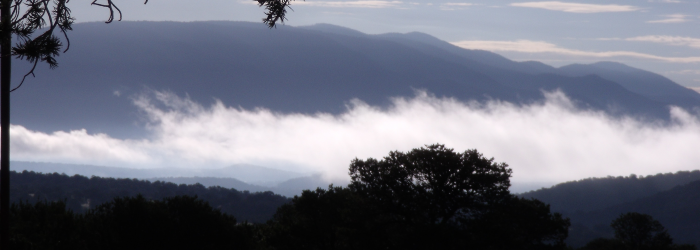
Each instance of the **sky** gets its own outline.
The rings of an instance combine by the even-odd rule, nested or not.
[[[441,1],[412,0],[404,1],[359,0],[355,1],[317,0],[297,1],[293,2],[285,25],[299,26],[326,23],[347,27],[369,34],[419,32],[423,32],[465,48],[490,50],[516,61],[537,60],[557,67],[574,63],[591,63],[599,61],[616,61],[663,75],[684,86],[700,88],[700,0],[634,0],[536,1],[503,0]],[[233,0],[151,0],[145,5],[139,0],[114,0],[123,13],[123,20],[182,21],[225,20],[258,22],[262,19],[264,10],[258,7],[255,1]],[[90,5],[88,0],[82,0],[69,3],[78,22],[105,21],[108,14],[106,9]]]
[[[495,101],[480,103],[433,97],[430,93],[418,92],[412,97],[394,98],[389,108],[372,107],[359,100],[348,100],[347,110],[337,115],[280,113],[263,107],[252,110],[226,106],[221,101],[207,106],[162,90],[155,90],[132,97],[135,110],[145,115],[149,136],[139,139],[120,139],[86,130],[60,131],[45,133],[29,130],[16,123],[12,128],[12,160],[52,162],[140,168],[216,168],[243,163],[307,173],[321,173],[329,179],[347,178],[347,167],[352,159],[381,158],[393,150],[406,151],[428,144],[441,143],[458,151],[475,149],[498,162],[507,162],[513,170],[512,182],[520,191],[588,177],[646,175],[696,169],[700,158],[700,120],[697,111],[669,108],[674,121],[669,125],[639,121],[632,118],[613,118],[601,113],[576,109],[565,95],[559,92],[546,93],[546,100],[523,107]],[[490,50],[516,61],[537,60],[554,66],[602,61],[616,61],[661,74],[687,87],[700,87],[700,2],[671,0],[558,2],[554,1],[504,1],[500,0],[460,2],[408,1],[308,1],[293,2],[286,25],[299,26],[326,23],[347,27],[371,34],[394,32],[423,32],[465,48]],[[264,11],[251,1],[221,0],[152,0],[146,5],[138,1],[115,0],[126,21],[186,21],[227,20],[260,22]],[[82,0],[69,3],[78,22],[105,21],[108,14],[106,9],[88,5],[90,1]]]

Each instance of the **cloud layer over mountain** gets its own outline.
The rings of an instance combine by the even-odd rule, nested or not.
[[[406,151],[427,144],[440,143],[459,151],[476,148],[487,157],[495,157],[495,161],[508,163],[513,169],[513,182],[517,185],[532,183],[552,183],[594,176],[640,174],[644,175],[697,168],[700,157],[696,152],[700,145],[700,119],[679,108],[670,109],[673,119],[672,125],[650,124],[627,118],[613,118],[597,112],[577,110],[567,97],[559,92],[547,93],[545,101],[531,105],[519,106],[504,102],[461,102],[453,99],[433,97],[421,91],[412,98],[396,98],[388,108],[379,108],[368,105],[359,100],[350,101],[345,112],[335,115],[320,113],[310,115],[276,112],[265,109],[249,110],[226,106],[219,101],[208,107],[167,92],[152,92],[133,97],[135,106],[148,117],[149,138],[121,140],[83,130],[54,132],[49,134],[27,130],[18,124],[12,127],[12,161],[44,161],[144,168],[176,167],[183,168],[216,168],[238,163],[247,163],[287,170],[321,172],[331,178],[347,178],[347,166],[353,158],[382,157],[392,150]]]

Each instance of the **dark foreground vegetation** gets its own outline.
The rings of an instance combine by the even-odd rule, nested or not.
[[[613,237],[614,233],[609,222],[626,212],[636,212],[650,215],[661,222],[678,243],[700,244],[700,187],[700,170],[644,176],[632,175],[625,177],[592,178],[559,184],[553,187],[525,193],[519,195],[526,198],[535,198],[551,205],[552,210],[560,213],[571,220],[571,225],[568,238],[565,243],[572,246],[579,247],[598,237]]]
[[[32,191],[32,201],[15,203],[11,209],[11,241],[16,249],[165,249],[169,248],[224,249],[519,249],[571,249],[564,244],[570,230],[569,219],[550,211],[550,206],[538,200],[518,197],[509,192],[511,171],[505,163],[497,163],[474,150],[458,153],[441,145],[432,145],[405,153],[393,152],[382,159],[352,160],[349,171],[352,182],[347,188],[330,186],[326,189],[307,190],[291,200],[284,199],[266,223],[248,223],[223,211],[222,206],[213,206],[217,194],[228,194],[238,206],[262,205],[245,201],[254,197],[279,197],[268,193],[253,194],[224,189],[204,188],[200,185],[177,185],[158,182],[153,183],[131,180],[138,185],[149,186],[151,191],[141,195],[126,194],[94,206],[82,206],[74,210],[69,203],[74,201],[37,201],[39,195],[59,197],[63,191],[54,186],[54,190]],[[599,238],[591,241],[581,249],[636,249],[694,250],[692,245],[676,245],[664,227],[650,216],[636,213],[627,213],[608,224],[615,237]],[[44,176],[89,182],[115,181],[111,179],[42,175],[26,172],[21,174],[37,178]],[[113,193],[123,192],[114,184],[106,187]],[[200,197],[191,196],[190,190],[203,192]],[[99,186],[88,186],[82,188],[88,193]],[[163,194],[170,198],[156,198]]]
[[[77,213],[83,213],[96,206],[111,201],[117,197],[133,197],[140,195],[149,200],[160,200],[168,197],[181,196],[197,196],[222,212],[236,217],[240,220],[256,223],[263,223],[270,219],[278,207],[290,201],[288,198],[268,192],[259,192],[253,193],[218,187],[205,187],[200,184],[186,185],[157,181],[153,182],[134,179],[121,179],[94,177],[89,178],[77,175],[71,176],[60,174],[43,174],[25,171],[21,173],[11,172],[11,202],[16,203],[23,201],[31,204],[41,201],[60,201],[64,203],[67,209]]]

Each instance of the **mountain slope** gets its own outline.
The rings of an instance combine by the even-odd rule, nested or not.
[[[674,239],[674,243],[700,245],[700,200],[700,181],[694,181],[684,185],[646,197],[614,206],[590,212],[585,212],[575,213],[568,215],[571,219],[573,230],[570,231],[570,240],[572,244],[585,242],[597,237],[612,237],[612,230],[609,229],[610,222],[621,214],[628,212],[637,212],[651,215],[667,228],[669,233]]]
[[[566,66],[559,68],[557,72],[563,75],[574,76],[597,75],[601,77],[617,83],[630,91],[646,97],[652,100],[666,104],[678,106],[687,109],[692,109],[696,107],[700,107],[700,95],[696,92],[690,89],[683,87],[664,77],[650,72],[630,67],[623,64],[611,62],[601,62],[587,65],[575,64]]]
[[[264,107],[280,112],[314,113],[319,112],[339,113],[344,111],[346,102],[356,97],[372,105],[386,105],[393,96],[413,96],[415,89],[424,89],[440,97],[446,96],[466,100],[496,99],[517,103],[529,103],[543,99],[542,91],[560,89],[572,97],[580,107],[607,111],[615,115],[630,115],[668,119],[667,103],[655,100],[641,92],[635,92],[604,76],[594,77],[560,73],[558,69],[532,62],[519,63],[490,52],[462,49],[424,34],[416,33],[402,34],[368,35],[348,29],[325,25],[298,28],[286,26],[271,30],[257,23],[233,22],[122,22],[117,24],[89,23],[76,24],[71,34],[71,49],[59,58],[60,67],[52,72],[42,66],[12,97],[13,122],[43,132],[86,128],[89,133],[105,133],[118,138],[142,138],[150,133],[144,124],[149,121],[132,104],[133,98],[146,89],[170,91],[206,105],[218,99],[230,106],[246,108]],[[30,65],[16,61],[12,80],[17,82]]]
[[[653,176],[639,176],[633,175],[626,177],[622,177],[590,178],[558,184],[549,188],[544,188],[520,194],[520,196],[527,198],[535,198],[551,205],[552,211],[562,212],[566,214],[570,214],[578,211],[583,212],[589,212],[602,209],[656,194],[660,192],[669,190],[680,185],[687,184],[694,181],[700,180],[700,170],[682,171],[675,173],[658,174]]]
[[[311,175],[245,164],[232,165],[228,167],[215,169],[191,169],[167,168],[137,169],[114,167],[83,165],[37,162],[30,162],[12,161],[12,170],[20,172],[25,170],[42,173],[54,173],[65,174],[70,176],[75,175],[122,178],[152,179],[157,178],[196,177],[213,177],[234,179],[233,182],[245,182],[247,185],[254,184],[271,187],[292,179]],[[241,190],[247,190],[239,186],[232,186],[229,188],[235,188]]]
[[[270,219],[279,206],[289,202],[288,198],[268,192],[251,193],[247,191],[241,191],[219,187],[205,187],[199,184],[193,185],[180,185],[158,181],[154,182],[132,179],[121,179],[94,177],[89,178],[77,175],[71,176],[56,174],[42,174],[25,171],[20,173],[11,171],[10,200],[14,203],[21,201],[33,203],[43,201],[65,201],[67,208],[76,212],[82,212],[118,197],[142,195],[148,200],[157,200],[169,197],[186,195],[195,196],[207,202],[213,207],[235,217],[240,221],[262,223]]]

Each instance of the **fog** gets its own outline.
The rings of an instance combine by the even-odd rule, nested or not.
[[[613,118],[602,113],[577,109],[562,92],[545,93],[545,101],[525,106],[496,101],[484,102],[464,102],[447,98],[436,98],[425,92],[418,92],[412,98],[393,98],[391,106],[383,108],[370,106],[359,100],[348,101],[346,112],[338,115],[278,113],[264,108],[249,110],[227,106],[218,100],[210,106],[205,106],[167,92],[148,92],[132,98],[136,108],[147,118],[150,137],[137,140],[124,140],[83,130],[59,131],[49,134],[28,130],[20,125],[11,125],[11,160],[85,164],[137,168],[219,168],[234,164],[244,163],[300,172],[321,173],[329,179],[347,178],[348,165],[353,158],[379,158],[394,150],[405,151],[428,144],[440,143],[459,151],[475,148],[485,156],[509,164],[513,171],[512,184],[523,188],[529,185],[534,187],[583,178],[636,174],[641,175],[696,169],[700,160],[700,122],[697,116],[677,108],[669,108],[673,119],[672,124],[650,123],[630,118]]]

